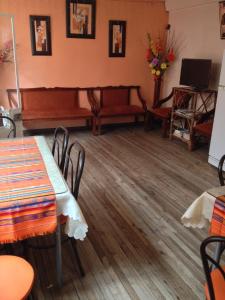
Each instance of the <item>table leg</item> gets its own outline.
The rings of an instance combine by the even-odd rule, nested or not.
[[[57,220],[56,238],[56,259],[57,277],[57,283],[60,288],[61,288],[62,284],[62,259],[61,242],[61,230],[60,217],[58,217]]]

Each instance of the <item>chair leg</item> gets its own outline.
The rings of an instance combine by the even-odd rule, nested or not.
[[[92,131],[93,135],[97,135],[96,128],[96,118],[95,115],[92,119]]]
[[[57,283],[59,287],[60,288],[61,288],[63,279],[62,276],[62,257],[61,240],[61,229],[60,218],[58,217],[57,221],[56,238],[56,260],[57,278]]]
[[[101,119],[99,116],[98,121],[98,135],[101,135]]]
[[[154,116],[149,110],[146,115],[146,123],[145,121],[146,127],[145,125],[146,130],[151,130],[153,129],[154,121]]]
[[[165,138],[168,136],[169,122],[167,119],[163,119],[162,124],[162,137]]]
[[[72,238],[70,238],[71,245],[74,251],[75,256],[77,261],[78,266],[81,277],[84,277],[85,275],[84,268],[83,270],[82,264],[80,259],[79,254],[77,250],[76,241]]]

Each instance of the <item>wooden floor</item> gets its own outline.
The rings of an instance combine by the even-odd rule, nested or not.
[[[55,285],[55,273],[54,254],[51,250],[35,251],[30,252],[31,260],[35,265],[38,273],[34,290],[37,299],[160,299],[204,299],[202,283],[204,279],[199,252],[199,244],[207,235],[207,230],[191,230],[182,226],[180,218],[192,201],[205,190],[218,184],[216,170],[207,164],[207,147],[190,153],[185,146],[179,142],[162,139],[157,131],[145,133],[142,128],[119,128],[96,138],[89,132],[74,132],[71,137],[79,140],[86,150],[86,163],[81,185],[79,203],[89,226],[88,238],[83,242],[78,242],[78,247],[86,274],[84,278],[80,279],[73,254],[68,244],[63,246],[63,257],[64,287],[59,291]]]

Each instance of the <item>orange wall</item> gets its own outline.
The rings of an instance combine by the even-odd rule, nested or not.
[[[142,91],[148,102],[152,100],[153,86],[153,81],[147,64],[145,60],[146,46],[146,32],[151,32],[153,37],[163,32],[168,20],[168,16],[166,12],[164,3],[160,2],[153,3],[145,0],[136,1],[126,0],[97,0],[96,31],[96,39],[72,39],[66,38],[65,15],[65,0],[0,0],[0,12],[9,13],[15,15],[15,25],[17,48],[20,87],[33,87],[44,86],[48,87],[61,86],[78,86],[83,87],[101,85],[137,84],[143,87]],[[52,56],[31,56],[31,49],[29,19],[30,14],[35,15],[51,15],[52,51]],[[127,20],[127,26],[126,53],[126,58],[108,58],[108,23],[109,19]]]

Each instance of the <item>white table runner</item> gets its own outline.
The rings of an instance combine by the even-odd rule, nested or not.
[[[44,160],[48,175],[54,189],[56,196],[57,216],[61,215],[67,216],[68,218],[65,229],[65,233],[70,237],[74,237],[76,239],[83,240],[86,236],[88,230],[88,226],[78,204],[71,193],[57,165],[54,159],[45,139],[43,136],[36,136],[35,139],[42,155],[43,160]]]
[[[211,189],[207,191],[202,194],[190,205],[181,218],[181,221],[186,227],[201,228],[207,227],[210,224],[212,217],[215,201],[217,196],[225,195],[225,186],[220,186]]]

